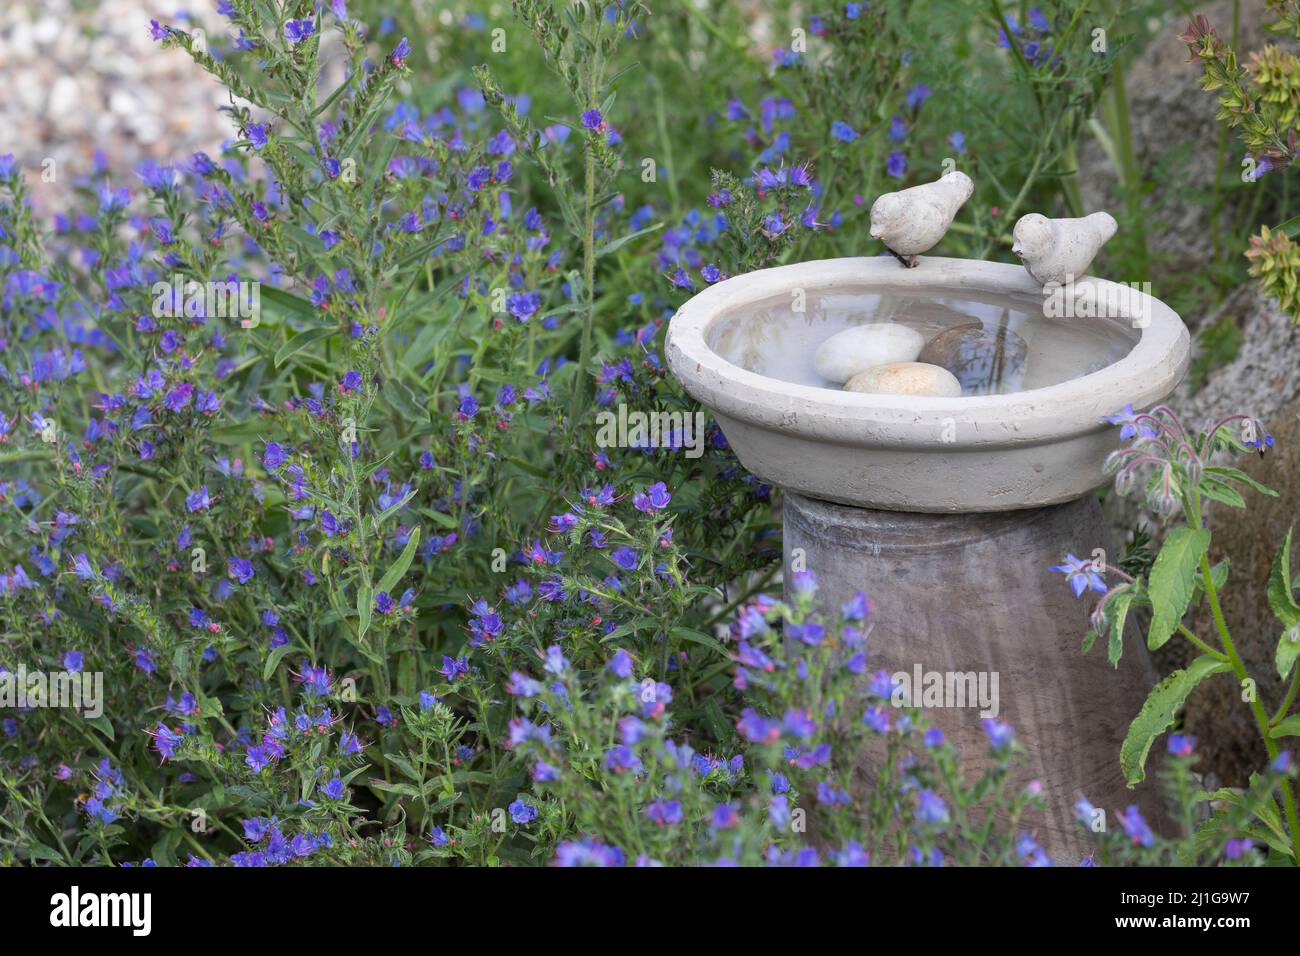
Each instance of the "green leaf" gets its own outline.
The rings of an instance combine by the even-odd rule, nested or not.
[[[426,508],[420,508],[417,512],[443,527],[449,529],[455,529],[460,525],[454,516]]]
[[[1147,641],[1151,651],[1163,646],[1174,633],[1189,605],[1195,589],[1195,577],[1201,560],[1208,551],[1211,535],[1207,529],[1194,529],[1184,526],[1171,533],[1162,547],[1152,569],[1148,591],[1154,610]]]
[[[274,365],[278,368],[290,357],[313,343],[330,337],[337,333],[337,329],[332,327],[318,327],[296,334],[277,351],[274,358]]]
[[[727,649],[716,639],[706,634],[686,627],[679,626],[671,628],[670,633],[679,639],[707,647],[724,656],[728,655]]]
[[[88,722],[102,733],[106,737],[110,740],[115,740],[115,732],[112,724],[106,716],[101,714],[100,716],[93,718],[85,718]]]
[[[404,383],[395,378],[390,378],[385,383],[382,390],[385,397],[393,408],[402,414],[407,421],[424,424],[430,421],[429,413],[420,404],[414,392]]]
[[[281,661],[292,649],[292,644],[285,644],[273,649],[268,656],[263,671],[263,681],[269,681]]]
[[[1225,483],[1207,476],[1202,478],[1199,488],[1201,494],[1205,497],[1233,507],[1242,508],[1246,507],[1246,502],[1240,493]]]
[[[1300,656],[1300,625],[1296,625],[1283,631],[1276,648],[1275,663],[1278,673],[1283,678],[1287,678]]]
[[[369,628],[373,609],[373,593],[370,587],[363,584],[358,587],[356,606],[359,618],[358,633],[358,639],[363,639]]]
[[[1300,608],[1295,599],[1290,577],[1292,531],[1289,530],[1280,549],[1275,557],[1268,585],[1268,598],[1269,606],[1284,628],[1276,649],[1275,664],[1280,676],[1286,678],[1300,656]]]
[[[1270,607],[1277,618],[1288,628],[1300,623],[1300,605],[1297,605],[1290,583],[1290,553],[1292,533],[1289,529],[1281,548],[1275,558],[1268,586],[1268,599]]]
[[[1275,227],[1275,231],[1283,232],[1290,238],[1294,239],[1300,235],[1300,216],[1295,216],[1279,224]]]
[[[387,592],[391,593],[393,588],[409,568],[416,553],[421,535],[421,530],[418,526],[413,529],[401,554],[397,560],[381,578],[377,587],[377,592]]]
[[[61,863],[65,862],[64,857],[51,848],[40,843],[28,842],[24,848],[31,859],[51,861],[57,863]]]
[[[1205,654],[1193,660],[1186,669],[1173,672],[1153,688],[1140,712],[1131,724],[1121,747],[1120,762],[1127,783],[1130,789],[1145,778],[1145,762],[1154,741],[1172,725],[1177,712],[1193,689],[1204,679],[1213,674],[1230,670],[1230,664]]]
[[[664,223],[660,222],[627,234],[615,240],[602,244],[595,249],[595,256],[599,258],[612,253],[616,251],[638,237],[654,232],[662,228]]]
[[[1117,667],[1123,651],[1123,632],[1129,610],[1134,600],[1135,592],[1132,588],[1125,588],[1117,593],[1107,602],[1106,611],[1109,632],[1108,643],[1108,660],[1112,667]]]
[[[312,322],[316,321],[316,310],[310,301],[276,287],[268,285],[261,285],[259,293],[263,302],[263,309],[269,304],[273,313],[277,313],[286,318]]]
[[[1273,738],[1279,738],[1289,736],[1300,736],[1300,714],[1295,714],[1283,720],[1271,730],[1270,735]]]
[[[1278,497],[1278,492],[1264,485],[1240,469],[1224,466],[1207,466],[1203,472],[1207,475],[1211,475],[1221,480],[1235,481],[1244,484],[1258,492],[1273,497]]]

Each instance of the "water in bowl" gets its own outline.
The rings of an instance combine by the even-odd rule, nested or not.
[[[1121,320],[1102,318],[1050,318],[1044,314],[1043,300],[1039,297],[964,291],[957,293],[877,289],[807,294],[804,312],[793,311],[793,294],[762,301],[722,314],[710,326],[706,336],[709,347],[729,362],[754,373],[791,383],[840,390],[842,385],[824,379],[814,368],[814,354],[827,338],[849,328],[870,323],[893,322],[918,330],[927,342],[921,358],[945,366],[961,380],[964,395],[1005,394],[1053,385],[1103,369],[1128,354],[1138,340],[1138,331]]]

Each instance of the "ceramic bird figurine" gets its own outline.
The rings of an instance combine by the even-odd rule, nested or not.
[[[1014,243],[1011,251],[1022,258],[1026,269],[1035,280],[1044,285],[1054,284],[1063,285],[1069,280],[1082,278],[1098,251],[1117,231],[1117,221],[1106,212],[1098,212],[1082,218],[1050,219],[1034,212],[1018,219],[1013,231]]]
[[[885,248],[907,268],[917,266],[917,257],[937,245],[949,228],[958,210],[973,193],[973,182],[964,172],[953,171],[932,182],[879,196],[872,205],[870,235],[883,241]]]

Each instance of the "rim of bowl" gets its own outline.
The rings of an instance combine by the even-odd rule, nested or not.
[[[741,274],[708,287],[684,303],[670,320],[665,347],[667,364],[693,398],[720,414],[771,429],[849,445],[934,448],[935,429],[950,419],[960,426],[945,449],[1053,441],[1111,427],[1101,420],[1130,404],[1141,410],[1169,396],[1184,375],[1190,358],[1190,336],[1179,315],[1158,299],[1131,287],[1089,276],[1075,281],[1076,288],[1093,283],[1101,293],[1112,285],[1142,304],[1151,317],[1128,354],[1100,370],[1053,385],[1000,395],[945,397],[853,393],[784,381],[748,371],[724,359],[707,345],[706,334],[712,323],[725,313],[800,288],[807,294],[837,290],[870,291],[870,287],[1042,296],[1042,288],[1020,264],[925,256],[914,269],[904,269],[890,256],[814,260]]]

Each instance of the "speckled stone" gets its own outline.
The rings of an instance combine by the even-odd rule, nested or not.
[[[927,343],[918,356],[917,361],[940,366],[954,375],[966,395],[984,395],[1019,389],[1023,377],[1028,348],[1023,338],[1009,328],[986,329],[980,322],[953,327],[936,335]]]
[[[945,397],[959,397],[962,393],[961,383],[950,372],[937,365],[915,362],[896,362],[871,368],[857,374],[845,384],[844,391],[873,394],[892,394]]]

